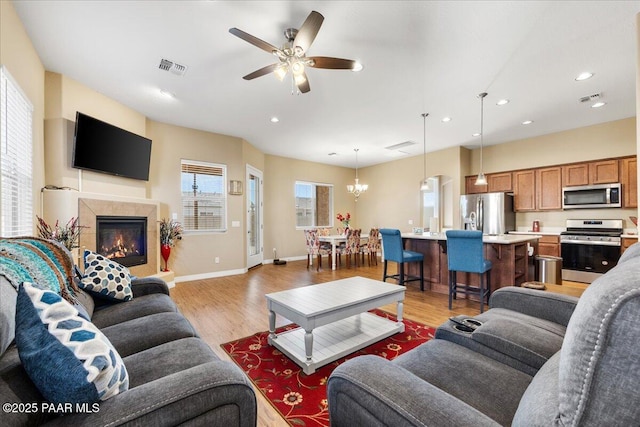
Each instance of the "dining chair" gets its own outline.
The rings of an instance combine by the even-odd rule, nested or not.
[[[344,246],[341,245],[340,247],[336,248],[337,253],[336,253],[339,258],[343,253],[346,257],[347,267],[350,268],[351,266],[351,255],[355,255],[354,256],[355,263],[357,267],[359,264],[360,243],[361,235],[361,229],[355,229],[349,228],[347,233],[346,242]]]
[[[361,245],[362,262],[364,265],[364,255],[367,254],[368,256],[368,265],[371,266],[373,260],[376,266],[377,264],[377,254],[380,250],[380,234],[378,228],[371,228],[368,238],[367,242],[362,244]]]
[[[401,233],[399,229],[380,229],[379,231],[382,238],[382,246],[384,258],[383,277],[383,282],[388,278],[392,278],[398,280],[398,285],[403,285],[408,282],[420,280],[420,290],[424,292],[424,255],[420,253],[412,251],[404,250]],[[409,262],[419,262],[419,276],[405,274],[404,269],[404,264]],[[387,274],[388,261],[392,261],[398,263],[398,273],[393,275]]]
[[[449,275],[449,310],[452,310],[452,299],[456,299],[458,291],[466,295],[471,294],[477,294],[480,299],[480,312],[483,313],[484,301],[486,297],[488,305],[489,295],[490,297],[490,271],[492,267],[492,262],[484,258],[484,252],[483,235],[482,231],[470,230],[447,230],[446,235],[447,255]],[[480,275],[480,285],[477,287],[466,284],[457,284],[457,272],[476,273]]]
[[[307,270],[311,264],[311,257],[316,255],[317,259],[317,272],[320,269],[322,260],[322,255],[331,256],[331,248],[321,244],[319,237],[319,233],[318,229],[311,229],[307,230],[304,230],[307,248]]]

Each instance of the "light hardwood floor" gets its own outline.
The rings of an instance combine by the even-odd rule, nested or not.
[[[307,270],[305,261],[294,261],[282,266],[268,264],[254,268],[246,274],[210,279],[179,283],[171,291],[171,295],[181,311],[192,323],[201,336],[222,359],[231,360],[219,345],[257,332],[268,330],[268,319],[265,294],[273,292],[355,276],[361,276],[381,280],[383,273],[381,261],[377,266],[365,266],[346,268],[344,262],[338,270],[332,272],[325,258],[324,268],[317,272],[314,266]],[[462,314],[476,316],[479,312],[479,302],[461,299],[454,301],[453,310],[448,310],[448,300],[447,295],[427,291],[420,292],[418,282],[412,282],[407,285],[404,308],[404,317],[435,327],[446,321],[449,317]],[[272,407],[266,399],[256,390],[258,405],[258,426],[286,426],[287,424]],[[396,314],[396,304],[381,307],[387,311]],[[277,316],[277,326],[288,324],[288,320]],[[395,272],[395,263],[390,263],[390,272]],[[586,287],[586,285],[573,284],[577,287]]]

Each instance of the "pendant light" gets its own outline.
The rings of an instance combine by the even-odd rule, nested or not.
[[[487,185],[487,181],[485,176],[483,172],[483,139],[484,135],[483,126],[483,101],[487,94],[485,91],[477,96],[480,98],[481,104],[481,120],[480,135],[481,139],[480,156],[480,171],[475,182],[475,185]]]
[[[426,119],[430,113],[422,113],[421,115],[423,118],[423,142],[424,164],[424,171],[423,178],[420,189],[422,191],[429,191],[430,189],[429,183],[426,171],[427,167],[426,144]]]
[[[359,149],[354,149],[356,156],[356,168],[355,185],[347,185],[347,191],[355,196],[355,200],[357,203],[359,195],[367,191],[368,185],[359,183],[358,174],[358,153]]]

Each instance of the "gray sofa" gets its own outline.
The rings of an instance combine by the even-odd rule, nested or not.
[[[138,425],[151,426],[196,425],[255,426],[257,413],[255,393],[249,381],[242,371],[231,362],[221,361],[199,336],[187,319],[179,313],[166,285],[162,280],[155,278],[133,279],[133,299],[126,302],[97,305],[95,300],[87,293],[77,292],[78,299],[93,323],[103,332],[120,355],[129,374],[129,389],[99,403],[99,409],[72,413],[63,408],[59,411],[43,411],[41,404],[44,400],[22,366],[14,340],[16,301],[16,289],[0,274],[0,401],[3,405],[0,424],[7,426],[45,425],[50,426],[101,426]]]
[[[376,356],[361,356],[344,363],[333,372],[328,381],[328,399],[331,424],[335,427],[359,425],[376,426],[622,426],[640,426],[640,280],[640,244],[635,244],[624,253],[616,267],[590,285],[576,304],[571,298],[554,297],[547,292],[516,288],[501,289],[493,294],[488,312],[477,318],[484,322],[476,331],[488,325],[482,337],[463,336],[453,332],[449,323],[440,327],[436,338],[391,361]]]

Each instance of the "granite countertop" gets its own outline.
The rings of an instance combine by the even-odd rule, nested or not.
[[[513,244],[525,242],[539,239],[541,235],[533,235],[529,234],[525,235],[501,234],[503,235],[483,235],[483,243],[506,244]],[[407,233],[402,233],[403,238],[411,239],[432,240],[446,240],[446,235],[443,233],[425,233],[421,234]]]
[[[633,238],[637,239],[638,238],[638,234],[633,234],[625,233],[620,236],[623,238]]]

